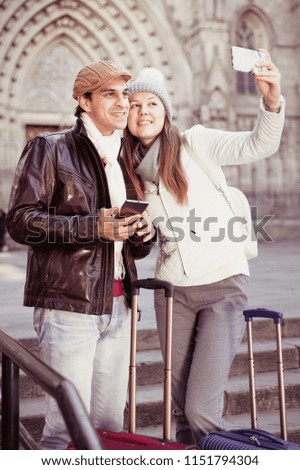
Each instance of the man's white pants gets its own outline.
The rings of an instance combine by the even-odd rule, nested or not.
[[[34,313],[34,326],[38,336],[42,360],[74,384],[80,395],[93,424],[97,428],[103,428],[113,431],[121,431],[123,427],[123,418],[128,386],[130,327],[130,312],[122,295],[114,298],[112,314],[98,316],[64,311],[35,308]],[[46,394],[47,408],[41,444],[42,449],[64,449],[68,444],[70,437],[63,418],[55,399]]]

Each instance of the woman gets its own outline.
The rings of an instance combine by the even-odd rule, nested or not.
[[[217,191],[211,180],[182,144],[184,138],[213,174],[226,186],[226,181],[221,166],[250,163],[274,154],[278,150],[284,122],[284,101],[280,94],[280,74],[267,53],[268,60],[254,74],[261,97],[257,121],[254,130],[247,132],[232,132],[205,128],[199,124],[181,134],[171,123],[172,111],[170,100],[160,70],[149,68],[144,69],[136,79],[129,83],[129,94],[130,108],[124,153],[124,158],[139,196],[149,202],[148,212],[158,229],[160,249],[156,267],[156,277],[174,283],[172,379],[172,395],[176,425],[176,438],[178,442],[193,443],[211,431],[225,429],[222,417],[224,391],[233,359],[244,334],[245,322],[242,313],[247,304],[249,269],[243,246],[229,230],[232,213],[222,194]],[[155,307],[161,346],[164,351],[164,295],[158,290],[155,294]]]

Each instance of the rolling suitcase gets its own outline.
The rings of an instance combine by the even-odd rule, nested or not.
[[[199,440],[199,449],[247,450],[300,450],[300,445],[292,442],[287,441],[286,408],[285,403],[285,394],[282,352],[281,333],[281,327],[283,319],[282,313],[261,308],[262,309],[251,309],[243,311],[247,327],[248,354],[249,364],[249,380],[251,411],[251,428],[245,429],[237,429],[213,432]],[[277,371],[279,395],[279,403],[281,434],[281,438],[263,430],[257,428],[256,397],[253,348],[252,327],[252,322],[253,318],[267,318],[272,319],[275,325],[277,349]]]
[[[173,291],[173,286],[171,283],[154,279],[142,279],[133,282],[131,287],[132,293],[131,341],[130,352],[129,381],[129,417],[128,432],[113,432],[98,428],[97,432],[104,449],[109,450],[183,450],[190,449],[193,447],[171,441],[171,373],[172,321]],[[140,288],[155,290],[158,289],[164,289],[167,300],[166,305],[166,345],[164,369],[164,390],[163,431],[163,438],[159,439],[141,435],[135,434],[136,430],[136,356],[137,334],[138,307],[137,300]],[[71,443],[67,450],[74,449]]]

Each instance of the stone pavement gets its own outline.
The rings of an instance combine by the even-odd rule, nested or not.
[[[286,316],[300,316],[300,239],[293,240],[259,243],[259,257],[250,261],[251,277],[250,288],[249,307],[263,307],[281,311]],[[23,292],[26,270],[26,250],[17,250],[0,253],[0,329],[16,339],[36,337],[32,325],[32,308],[22,307]],[[155,327],[155,321],[153,309],[152,292],[141,290],[139,303],[142,308],[142,318],[138,328],[146,329]],[[155,247],[147,258],[137,262],[139,278],[153,277],[157,247]]]

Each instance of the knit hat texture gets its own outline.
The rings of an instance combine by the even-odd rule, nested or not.
[[[166,110],[166,112],[170,120],[172,119],[172,110],[171,101],[167,89],[165,85],[165,81],[163,73],[158,69],[154,67],[144,67],[140,72],[137,77],[128,84],[129,96],[135,93],[140,92],[149,92],[154,94],[158,96],[161,100]]]
[[[101,88],[108,82],[113,79],[120,77],[122,77],[127,81],[132,78],[131,74],[126,70],[122,67],[115,63],[110,61],[103,60],[101,61],[92,63],[85,66],[78,73],[74,83],[72,97],[76,99],[81,96],[87,92],[92,92]]]

